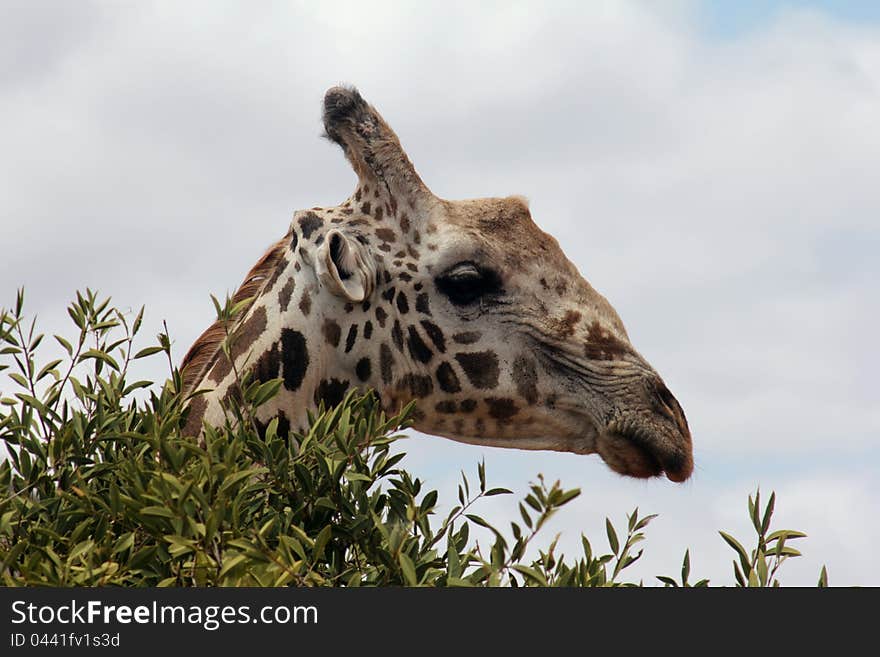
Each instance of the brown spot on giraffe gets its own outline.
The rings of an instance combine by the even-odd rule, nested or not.
[[[489,409],[489,415],[495,419],[504,420],[510,419],[517,414],[519,410],[514,401],[514,400],[506,398],[486,398],[485,401]]]
[[[370,379],[372,372],[371,358],[365,357],[358,361],[355,369],[358,379],[362,382],[366,382]]]
[[[375,231],[375,235],[383,242],[390,242],[392,243],[396,241],[396,234],[392,229],[388,228],[380,228]]]
[[[314,232],[323,225],[323,220],[313,212],[309,212],[299,218],[300,231],[304,239],[309,239]]]
[[[458,412],[458,405],[455,401],[451,400],[445,400],[438,402],[435,406],[435,410],[440,413],[449,414],[454,414]]]
[[[197,395],[189,402],[187,419],[182,431],[183,436],[198,436],[201,430],[203,420],[207,406],[207,402],[203,395]]]
[[[322,331],[323,334],[327,343],[334,347],[338,347],[341,335],[341,329],[338,323],[331,319],[325,319],[323,324]]]
[[[308,316],[310,314],[311,306],[311,298],[308,290],[304,290],[301,299],[299,303],[299,307],[304,316]]]
[[[455,357],[471,384],[478,389],[486,390],[495,388],[498,384],[500,370],[497,356],[494,351],[485,351],[481,352],[464,352],[456,354]]]
[[[315,404],[319,405],[323,403],[324,407],[329,409],[338,405],[341,403],[350,385],[348,381],[332,378],[327,380],[322,380],[317,386],[314,397]]]
[[[358,333],[358,324],[352,324],[349,329],[346,339],[345,348],[345,353],[350,353],[352,350],[356,341]]]
[[[267,323],[267,314],[265,306],[258,306],[234,334],[231,352],[233,360],[235,360],[248,351],[257,339],[261,337],[265,331]]]
[[[576,327],[582,316],[581,312],[574,310],[567,310],[562,318],[558,319],[548,319],[549,330],[554,333],[560,339],[566,339],[571,337],[575,333]]]
[[[210,370],[207,378],[210,383],[217,384],[221,383],[225,379],[226,379],[232,370],[232,364],[230,360],[223,351],[221,351],[216,354],[214,361],[213,366]]]
[[[257,381],[264,383],[279,377],[281,364],[281,354],[279,348],[279,343],[275,342],[267,351],[263,353],[257,361],[254,367],[254,376]]]
[[[468,345],[478,342],[483,335],[477,331],[467,331],[465,332],[457,333],[452,336],[453,341],[459,344]]]
[[[290,278],[285,284],[279,292],[278,298],[279,308],[281,312],[286,312],[292,295],[295,289],[295,278]]]
[[[609,331],[604,328],[597,322],[593,322],[590,326],[587,340],[584,345],[584,355],[591,360],[615,360],[632,353],[630,348],[622,341],[616,337]]]
[[[408,336],[406,340],[410,356],[415,360],[421,363],[426,363],[430,361],[433,355],[432,351],[424,342],[416,329],[412,326],[408,326],[407,329]]]
[[[389,385],[392,381],[393,377],[393,368],[394,360],[390,349],[387,344],[383,342],[380,346],[380,368],[382,381],[385,385]]]
[[[433,384],[433,380],[430,376],[420,375],[412,373],[406,373],[396,387],[408,391],[410,395],[416,398],[423,398],[428,396],[432,393],[434,388]]]
[[[435,347],[439,353],[446,353],[446,347],[445,338],[441,329],[435,324],[426,320],[420,320],[419,324],[431,340]]]
[[[404,341],[403,334],[400,322],[397,320],[395,320],[391,331],[391,335],[393,343],[397,347],[398,351],[403,352]]]
[[[533,360],[523,356],[518,356],[514,362],[512,371],[512,375],[516,385],[518,393],[525,399],[528,404],[536,404],[538,399],[537,384],[537,371],[536,366]]]
[[[282,371],[284,386],[287,390],[294,391],[299,389],[305,377],[309,364],[309,356],[305,338],[300,331],[284,328],[281,333],[282,363]]]
[[[418,294],[416,298],[415,309],[416,307],[417,312],[430,316],[431,314],[429,298],[427,293],[421,292],[423,293]]]
[[[455,393],[460,392],[461,386],[458,377],[453,368],[449,363],[444,361],[437,367],[436,376],[441,390],[447,393]]]

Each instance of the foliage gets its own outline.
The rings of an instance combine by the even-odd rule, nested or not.
[[[239,382],[242,394],[230,409],[225,425],[208,429],[201,443],[180,435],[187,413],[180,374],[174,367],[167,330],[159,335],[157,344],[135,351],[133,345],[142,323],[143,309],[132,318],[87,290],[67,310],[76,328],[74,340],[53,336],[65,356],[43,363],[36,358],[45,336],[23,317],[23,293],[19,293],[13,310],[0,312],[0,369],[18,389],[0,400],[0,437],[9,456],[0,463],[0,573],[3,585],[239,586],[243,585],[368,586],[631,586],[624,572],[643,555],[638,547],[653,516],[628,515],[624,533],[605,521],[609,551],[599,552],[582,536],[582,555],[571,561],[556,553],[558,536],[543,549],[529,550],[549,519],[580,493],[539,477],[519,505],[520,520],[506,534],[474,512],[482,499],[511,492],[487,485],[485,464],[479,464],[473,482],[463,472],[456,502],[442,517],[437,493],[400,466],[405,455],[390,450],[411,409],[388,419],[372,395],[349,395],[339,407],[319,411],[306,435],[278,436],[276,420],[260,433],[252,420],[254,409],[277,393],[279,382]],[[749,553],[732,535],[720,534],[736,553],[735,580],[738,586],[776,586],[779,565],[800,553],[789,544],[804,534],[790,530],[770,531],[775,494],[762,512],[758,493],[748,501],[758,545]],[[130,363],[143,358],[167,358],[171,376],[164,384],[127,380]],[[657,578],[666,586],[706,586],[706,579],[690,584],[690,552],[684,558],[680,581],[664,576]],[[240,309],[217,303],[218,317],[230,327]],[[475,539],[479,532],[491,537],[486,546]],[[226,350],[234,333],[227,330]],[[828,584],[824,569],[819,584]]]

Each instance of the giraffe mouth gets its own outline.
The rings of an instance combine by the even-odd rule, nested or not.
[[[637,478],[649,478],[664,475],[672,482],[683,482],[689,478],[693,469],[693,463],[690,451],[675,447],[662,431],[654,432],[632,424],[628,423],[621,425],[612,425],[599,435],[596,445],[598,453],[608,466],[620,474]]]

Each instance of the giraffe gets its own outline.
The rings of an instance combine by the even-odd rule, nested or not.
[[[610,303],[585,280],[554,239],[534,224],[526,199],[516,196],[455,201],[438,198],[424,184],[392,129],[355,88],[333,87],[326,92],[323,105],[325,136],[340,146],[359,179],[354,193],[340,205],[295,211],[288,230],[250,270],[233,300],[252,299],[240,318],[229,357],[220,347],[225,329],[216,321],[196,341],[181,362],[185,391],[209,390],[192,398],[184,431],[199,436],[205,423],[221,424],[229,397],[237,392],[236,375],[247,375],[260,382],[283,379],[279,394],[256,411],[258,427],[277,416],[279,434],[305,431],[308,410],[339,403],[349,388],[373,389],[389,413],[415,400],[414,429],[427,433],[478,445],[599,455],[617,474],[643,478],[664,475],[673,482],[686,481],[693,469],[691,436],[682,408],[652,367],[632,346],[622,322]]]

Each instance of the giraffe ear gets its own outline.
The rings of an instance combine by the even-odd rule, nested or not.
[[[335,294],[353,302],[359,302],[368,298],[373,291],[376,271],[374,261],[366,247],[358,241],[347,236],[339,230],[333,229],[327,233],[324,243],[318,248],[316,270],[320,281]]]

